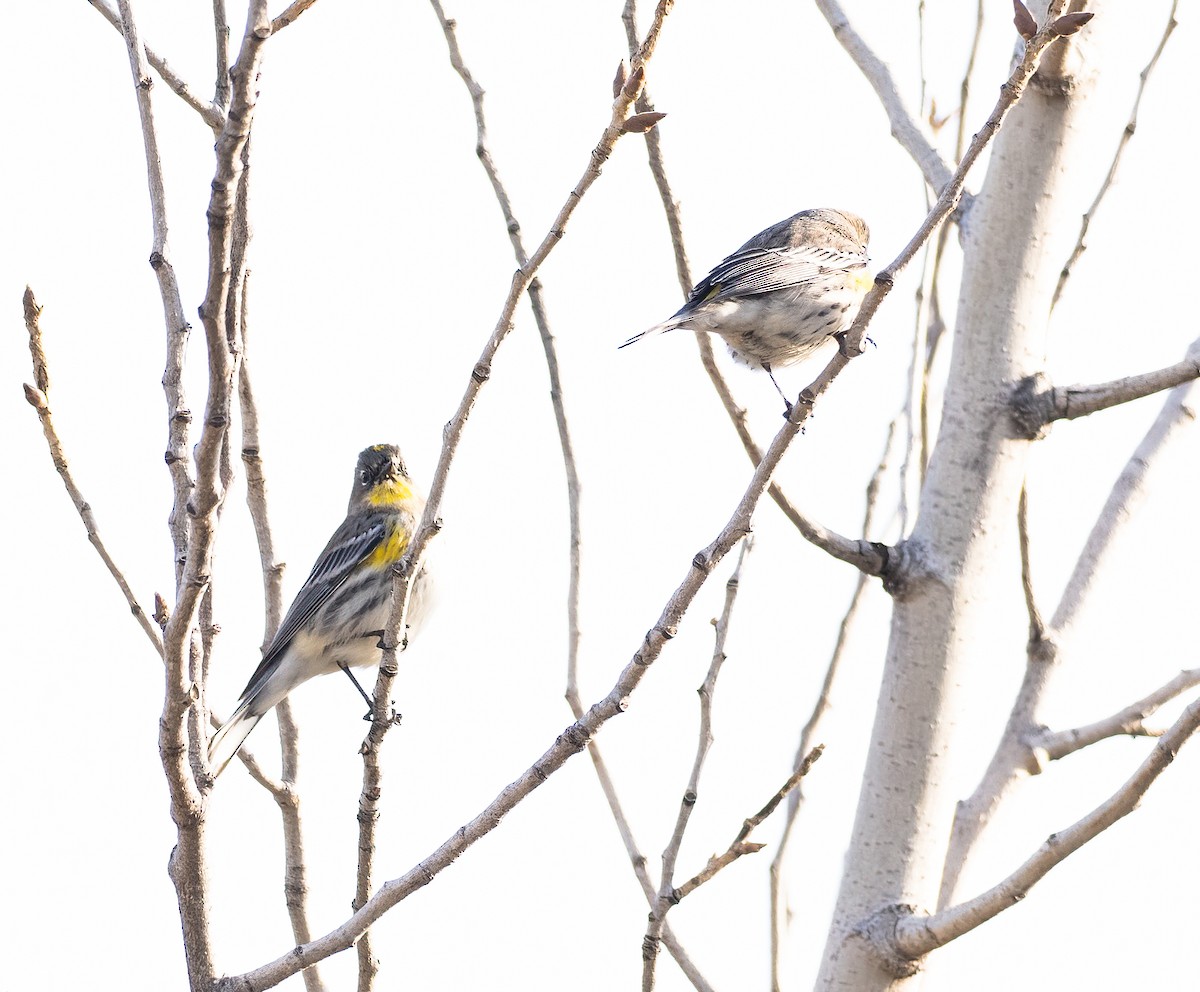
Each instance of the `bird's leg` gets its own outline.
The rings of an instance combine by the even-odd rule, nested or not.
[[[374,712],[374,702],[370,696],[364,689],[344,662],[338,661],[337,665],[340,670],[344,672],[367,704],[369,709],[367,714],[364,716],[364,720],[372,721]]]
[[[381,651],[385,649],[385,643],[386,631],[382,630],[369,631],[364,636],[369,637],[378,636],[377,646]],[[401,714],[397,712],[393,706],[390,714],[387,721],[397,726],[401,721]],[[373,700],[367,699],[373,709],[364,716],[364,720],[371,721],[375,720],[373,704]],[[407,647],[407,638],[406,633],[399,646],[399,650],[405,650]]]
[[[790,402],[775,378],[769,363],[763,362],[762,367],[767,373],[780,396],[785,404],[785,410],[784,415],[785,419],[791,416],[793,404]]]
[[[372,722],[376,720],[374,701],[370,695],[366,692],[345,663],[340,661],[336,665],[343,671],[368,705],[368,712],[363,716],[364,721]],[[401,715],[393,709],[387,721],[399,725]]]

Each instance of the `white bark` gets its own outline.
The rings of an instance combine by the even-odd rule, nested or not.
[[[935,906],[955,804],[955,746],[975,661],[984,647],[1000,590],[1020,577],[993,566],[1000,553],[1013,558],[1016,510],[1029,443],[1018,435],[1009,416],[1009,395],[1018,381],[1042,369],[1051,298],[1083,209],[1074,170],[1086,155],[1089,139],[1087,122],[1095,103],[1093,76],[1101,35],[1118,38],[1121,19],[1135,14],[1115,8],[1102,11],[1082,34],[1048,52],[1038,76],[996,138],[986,179],[965,224],[963,278],[943,417],[912,537],[904,543],[887,659],[853,833],[818,988],[865,990],[914,988],[918,964],[893,951],[891,926],[908,905],[927,911]],[[1011,621],[1024,629],[1024,617],[1015,613]],[[1041,23],[1046,4],[1032,10]]]

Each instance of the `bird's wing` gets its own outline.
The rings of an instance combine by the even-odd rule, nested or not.
[[[347,518],[330,539],[286,615],[259,665],[248,682],[243,698],[252,692],[299,630],[346,580],[355,568],[367,558],[383,541],[387,529],[386,518],[383,514],[372,514],[366,517]]]
[[[696,288],[692,296],[696,303],[761,294],[808,284],[829,273],[865,266],[867,262],[865,253],[844,251],[832,248],[802,245],[794,247],[744,249],[724,259]]]

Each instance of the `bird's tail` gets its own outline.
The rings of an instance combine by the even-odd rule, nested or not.
[[[672,319],[655,325],[652,327],[629,338],[617,347],[619,349],[624,348],[641,340],[644,338],[657,335],[676,328],[679,324],[673,317]]]
[[[234,757],[250,733],[266,713],[251,713],[252,697],[243,701],[231,716],[210,739],[208,752],[209,762],[214,777],[218,776]]]

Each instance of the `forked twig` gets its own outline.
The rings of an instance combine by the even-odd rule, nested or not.
[[[197,112],[206,124],[215,131],[219,131],[224,125],[224,112],[223,107],[213,103],[207,103],[195,94],[193,88],[171,70],[166,61],[147,44],[143,47],[146,61],[152,66],[167,85],[190,107]],[[121,16],[106,0],[87,0],[119,33],[123,32]]]
[[[28,334],[35,385],[24,385],[25,398],[37,412],[52,461],[85,528],[89,540],[120,590],[132,614],[160,657],[164,654],[160,631],[138,601],[122,571],[110,554],[101,537],[91,504],[85,499],[74,478],[52,417],[49,400],[50,381],[47,361],[43,347],[40,320],[42,309],[37,303],[31,288],[26,287],[23,297],[24,320]]]
[[[643,971],[642,992],[651,992],[655,984],[657,955],[667,914],[678,901],[674,885],[675,866],[685,833],[699,795],[701,774],[713,740],[712,725],[712,707],[718,678],[726,658],[725,647],[745,561],[752,547],[752,537],[746,536],[733,571],[726,584],[725,600],[720,616],[714,621],[715,631],[714,649],[707,674],[699,689],[700,711],[697,746],[689,779],[681,801],[674,829],[662,856],[662,868],[659,888],[649,914],[649,921],[642,945]]]

